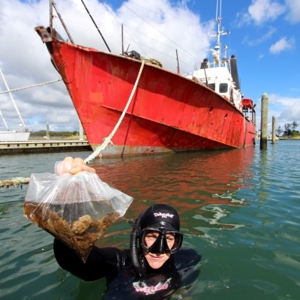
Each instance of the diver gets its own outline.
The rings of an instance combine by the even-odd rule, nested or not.
[[[68,271],[75,276],[86,281],[91,281],[106,277],[108,289],[103,299],[171,299],[172,294],[181,287],[191,284],[198,276],[200,271],[195,267],[199,262],[201,257],[195,250],[182,247],[183,236],[180,230],[180,219],[176,210],[171,206],[164,204],[156,204],[143,211],[139,216],[131,225],[133,227],[130,238],[130,250],[122,250],[113,247],[101,248],[94,246],[93,247],[85,263],[67,246],[55,237],[53,246],[55,257],[60,267]],[[77,166],[68,170],[72,175],[82,170],[95,172],[95,170],[85,165],[78,167],[78,158],[77,161]],[[80,164],[85,162],[79,160]]]

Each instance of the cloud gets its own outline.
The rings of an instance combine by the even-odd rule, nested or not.
[[[249,45],[250,46],[255,46],[271,38],[276,31],[277,31],[275,27],[270,27],[268,31],[263,35],[256,39],[252,40],[250,40],[248,36],[245,37],[243,41],[243,43],[245,43]]]
[[[299,108],[300,97],[286,97],[274,94],[270,94],[269,97],[269,104],[272,109],[271,110],[272,115],[276,117],[278,125],[280,123],[290,123],[296,121],[296,122],[300,122],[300,106]]]
[[[252,4],[248,7],[248,12],[243,15],[242,19],[242,23],[249,23],[254,22],[256,25],[260,25],[266,22],[275,20],[278,17],[285,12],[285,6],[284,6],[279,3],[275,1],[269,0],[252,0]]]
[[[176,55],[177,48],[179,57],[181,73],[192,72],[195,64],[202,60],[207,54],[211,42],[206,33],[214,31],[215,21],[202,24],[199,16],[189,9],[184,1],[158,0],[146,1],[128,0],[115,9],[103,1],[91,0],[85,2],[99,29],[113,53],[121,54],[121,24],[124,24],[124,47],[137,51],[143,56],[154,58],[161,61],[166,68],[175,71],[177,66]],[[1,0],[0,19],[0,66],[10,89],[24,87],[49,81],[59,79],[60,76],[51,64],[49,54],[45,46],[34,30],[36,26],[41,25],[48,26],[49,18],[49,10],[48,1],[30,0],[25,1],[13,0]],[[12,93],[14,99],[27,127],[33,131],[45,130],[47,122],[50,126],[50,130],[78,130],[78,117],[63,82],[58,82]],[[55,2],[60,13],[75,43],[106,51],[107,49],[97,30],[85,10],[81,2],[77,0],[64,0]],[[0,94],[0,109],[10,129],[18,129],[20,121],[8,94]],[[70,39],[63,28],[57,15],[53,20],[54,25],[58,32],[66,39]],[[0,91],[7,90],[0,76]],[[0,130],[4,129],[3,123],[0,118]]]
[[[295,39],[293,38],[288,39],[285,37],[283,37],[274,44],[272,45],[271,46],[269,50],[271,54],[278,54],[281,52],[285,51],[290,50],[294,47],[295,41]]]
[[[288,20],[292,23],[296,23],[300,21],[300,1],[298,0],[285,0],[286,4],[288,8],[287,16],[287,20]]]
[[[258,60],[260,60],[264,58],[264,54],[260,54],[258,57]]]
[[[268,132],[272,132],[272,117],[274,116],[276,119],[276,128],[279,126],[283,127],[287,123],[291,123],[295,121],[300,123],[300,106],[299,108],[300,97],[288,97],[276,94],[269,93],[268,96]],[[256,121],[258,130],[260,129],[261,121],[261,101],[257,101],[256,111],[257,113]]]

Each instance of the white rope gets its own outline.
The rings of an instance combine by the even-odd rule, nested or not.
[[[1,90],[0,95],[3,94],[17,91],[26,89],[39,86],[53,83],[61,81],[63,79],[59,79],[57,80],[56,80],[45,82],[38,84],[36,84],[32,85],[19,88],[12,89],[10,90],[2,91]]]
[[[124,118],[128,108],[131,102],[134,95],[139,81],[144,67],[145,61],[143,60],[140,68],[139,73],[133,88],[131,92],[131,94],[123,111],[121,115],[119,120],[114,128],[108,137],[105,138],[103,143],[99,146],[97,148],[91,155],[84,160],[85,163],[88,163],[97,157],[106,147],[111,141],[112,138],[118,129],[121,123]]]

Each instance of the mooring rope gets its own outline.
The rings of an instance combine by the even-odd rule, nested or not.
[[[115,134],[124,118],[130,104],[137,88],[142,73],[144,66],[145,62],[143,59],[136,81],[132,90],[130,96],[124,109],[116,125],[108,137],[105,138],[103,143],[99,146],[97,148],[91,155],[87,157],[84,161],[87,164],[100,155],[101,152],[106,148],[109,143],[113,143],[111,141],[114,135]],[[22,186],[24,184],[28,184],[30,179],[31,178],[18,177],[10,180],[6,180],[0,181],[0,187],[18,186]]]
[[[17,178],[13,178],[10,180],[6,180],[0,181],[0,187],[4,187],[15,186],[15,187],[22,186],[24,184],[28,184],[30,179],[31,178],[19,177],[15,177]]]
[[[4,91],[0,91],[0,95],[3,94],[7,93],[14,92],[26,89],[35,87],[44,85],[54,83],[61,81],[63,80],[61,79],[56,79],[58,80],[54,80],[41,83],[28,86],[12,89]]]
[[[99,146],[97,148],[89,157],[84,160],[84,162],[88,164],[91,160],[95,159],[106,147],[109,143],[112,143],[111,140],[114,135],[118,129],[121,123],[124,118],[128,108],[131,102],[134,95],[139,81],[144,67],[145,61],[143,60],[140,68],[139,73],[126,105],[121,115],[119,120],[114,128],[108,137],[105,138],[103,143]]]

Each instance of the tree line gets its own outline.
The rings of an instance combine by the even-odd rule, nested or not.
[[[277,136],[288,137],[300,136],[300,135],[299,131],[296,131],[296,129],[299,125],[299,123],[295,121],[291,123],[286,123],[283,127],[279,126],[278,127],[276,130],[276,134]]]
[[[49,131],[49,136],[52,137],[59,137],[63,138],[75,136],[79,135],[78,131],[70,131],[72,132],[66,131]],[[47,134],[46,130],[40,130],[42,131],[32,132],[31,132],[30,136],[33,137],[43,137],[47,135]]]

